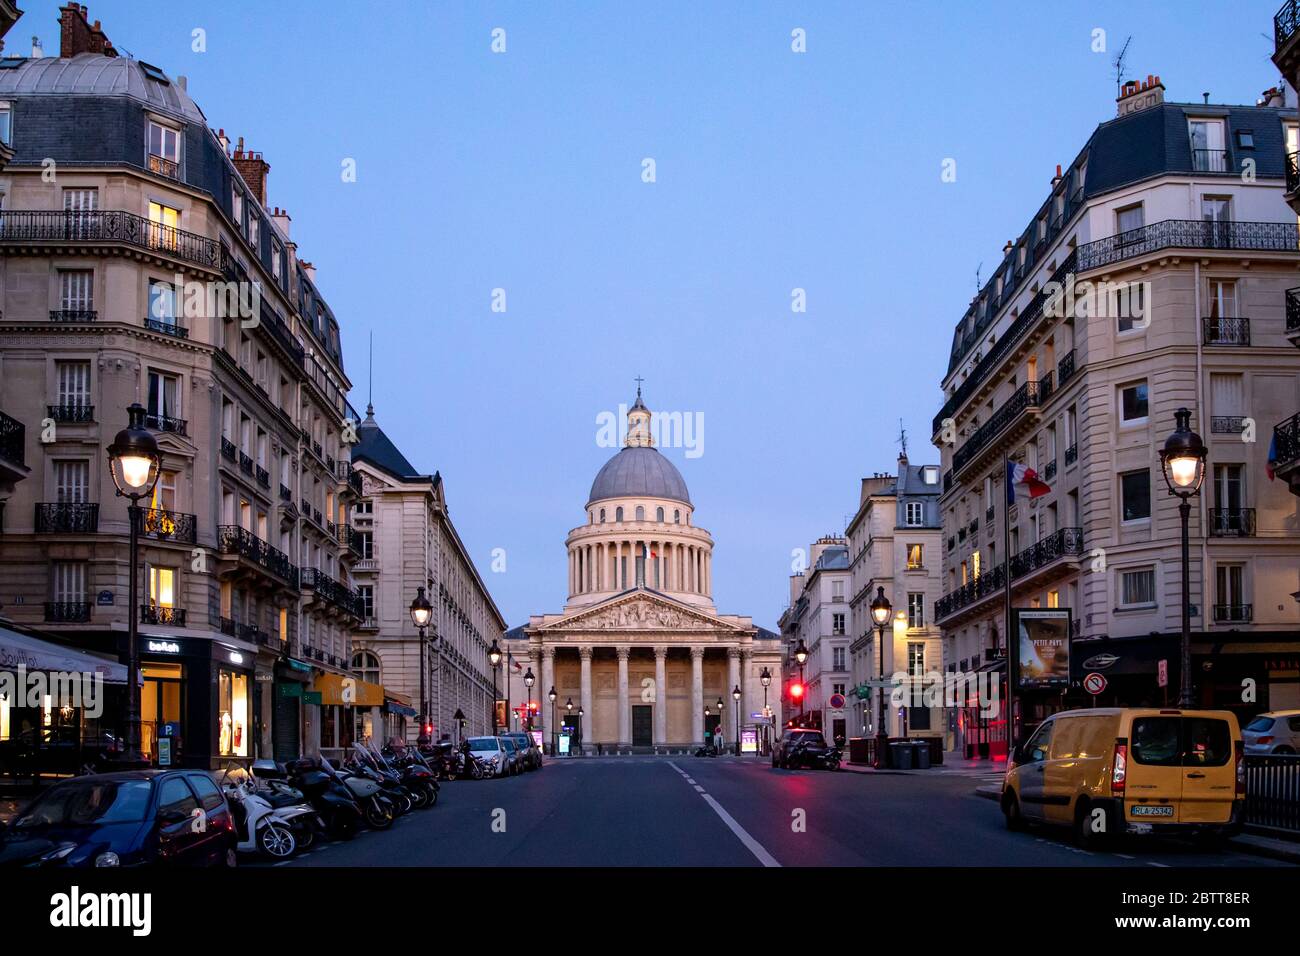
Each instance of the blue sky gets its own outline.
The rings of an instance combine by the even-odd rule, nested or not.
[[[912,463],[938,459],[928,435],[954,325],[970,299],[979,263],[985,277],[1046,196],[1055,165],[1069,163],[1096,124],[1114,116],[1114,55],[1131,34],[1128,76],[1161,75],[1171,100],[1251,103],[1278,78],[1270,62],[1272,16],[1280,2],[1026,4],[425,2],[89,0],[115,46],[182,76],[209,119],[270,162],[269,202],[291,211],[294,238],[340,320],[354,406],[367,402],[367,340],[374,333],[374,400],[379,422],[418,468],[442,471],[453,518],[509,624],[563,604],[566,531],[580,522],[592,477],[612,452],[597,445],[596,415],[631,400],[639,373],[650,407],[704,415],[704,455],[667,450],[690,486],[698,523],[715,535],[715,595],[719,608],[772,628],[785,604],[792,549],[845,526],[863,475],[894,468],[899,418],[907,428]],[[58,52],[57,2],[20,0],[26,15],[10,34],[8,53],[24,52],[33,33]],[[807,313],[791,313],[791,289],[806,289]],[[492,549],[506,548],[506,573],[490,572]],[[806,30],[807,53],[791,52],[792,29]],[[940,182],[944,158],[956,159],[957,182]],[[493,288],[506,290],[506,313],[490,311]],[[505,29],[506,53],[491,52],[492,29]],[[356,159],[357,182],[342,183],[341,163]],[[655,159],[657,182],[642,183],[643,158]],[[191,51],[193,29],[206,30],[207,52]],[[1106,30],[1107,52],[1091,51],[1093,29]]]

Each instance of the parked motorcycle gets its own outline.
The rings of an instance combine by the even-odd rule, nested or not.
[[[325,829],[324,822],[303,792],[285,781],[283,768],[274,761],[263,759],[253,762],[249,770],[249,783],[256,795],[267,802],[275,810],[307,810],[311,812],[287,814],[285,819],[293,831],[299,849],[307,849],[315,842],[317,835]]]
[[[718,757],[719,751],[710,744],[701,747],[695,752],[694,756],[699,757]]]
[[[414,800],[410,792],[403,786],[397,773],[382,766],[372,754],[362,745],[354,745],[350,758],[345,766],[350,771],[365,777],[379,784],[383,792],[392,802],[397,815],[403,815],[414,808]]]
[[[382,785],[373,779],[342,767],[335,767],[329,760],[321,759],[321,769],[330,775],[332,779],[346,787],[362,810],[365,821],[371,828],[381,830],[390,827],[397,814],[396,806],[391,798],[385,793]]]
[[[402,784],[413,794],[417,808],[422,809],[436,805],[439,791],[436,772],[417,748],[404,748],[400,753],[388,746],[377,754],[378,759],[399,773]]]
[[[344,782],[322,767],[320,761],[307,758],[290,763],[286,769],[288,784],[303,793],[322,819],[328,834],[339,839],[352,839],[366,818],[362,807],[353,792]]]
[[[785,760],[785,766],[789,768],[805,767],[811,769],[825,769],[837,771],[841,769],[842,751],[837,747],[810,747],[806,742],[800,741],[795,744],[788,753]]]
[[[315,812],[308,806],[288,806],[275,808],[256,790],[251,776],[241,768],[228,769],[223,773],[220,783],[232,811],[238,838],[236,850],[240,852],[259,852],[276,859],[288,859],[298,848],[298,841],[294,832],[297,818]]]

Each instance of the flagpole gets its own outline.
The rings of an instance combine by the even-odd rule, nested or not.
[[[1003,479],[1005,484],[1004,505],[1004,606],[1005,620],[1004,629],[1007,684],[1007,730],[1008,760],[1013,757],[1015,746],[1015,706],[1018,647],[1018,635],[1012,635],[1012,595],[1011,584],[1012,574],[1010,544],[1010,510],[1013,495],[1008,454],[1004,451]]]

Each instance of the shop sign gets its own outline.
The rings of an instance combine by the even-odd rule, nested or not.
[[[1053,609],[1016,609],[1016,618],[1019,643],[1019,685],[1023,688],[1039,688],[1069,685],[1070,630],[1071,614],[1069,608]]]
[[[322,706],[322,694],[319,692],[304,691],[301,696],[304,704]]]
[[[278,692],[281,697],[292,698],[301,698],[304,694],[304,689],[302,684],[295,682],[286,682],[277,685]]]
[[[241,665],[244,663],[244,658],[243,654],[237,651],[229,651],[229,659],[232,664]]]
[[[146,643],[146,650],[151,653],[179,654],[181,649],[179,643],[175,641],[156,639],[149,639]]]
[[[115,600],[114,593],[109,590],[102,590],[97,593],[96,602],[97,606],[112,606]]]

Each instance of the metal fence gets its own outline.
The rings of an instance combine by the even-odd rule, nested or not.
[[[1300,833],[1300,755],[1247,755],[1245,759],[1246,788],[1245,823],[1249,825]]]

